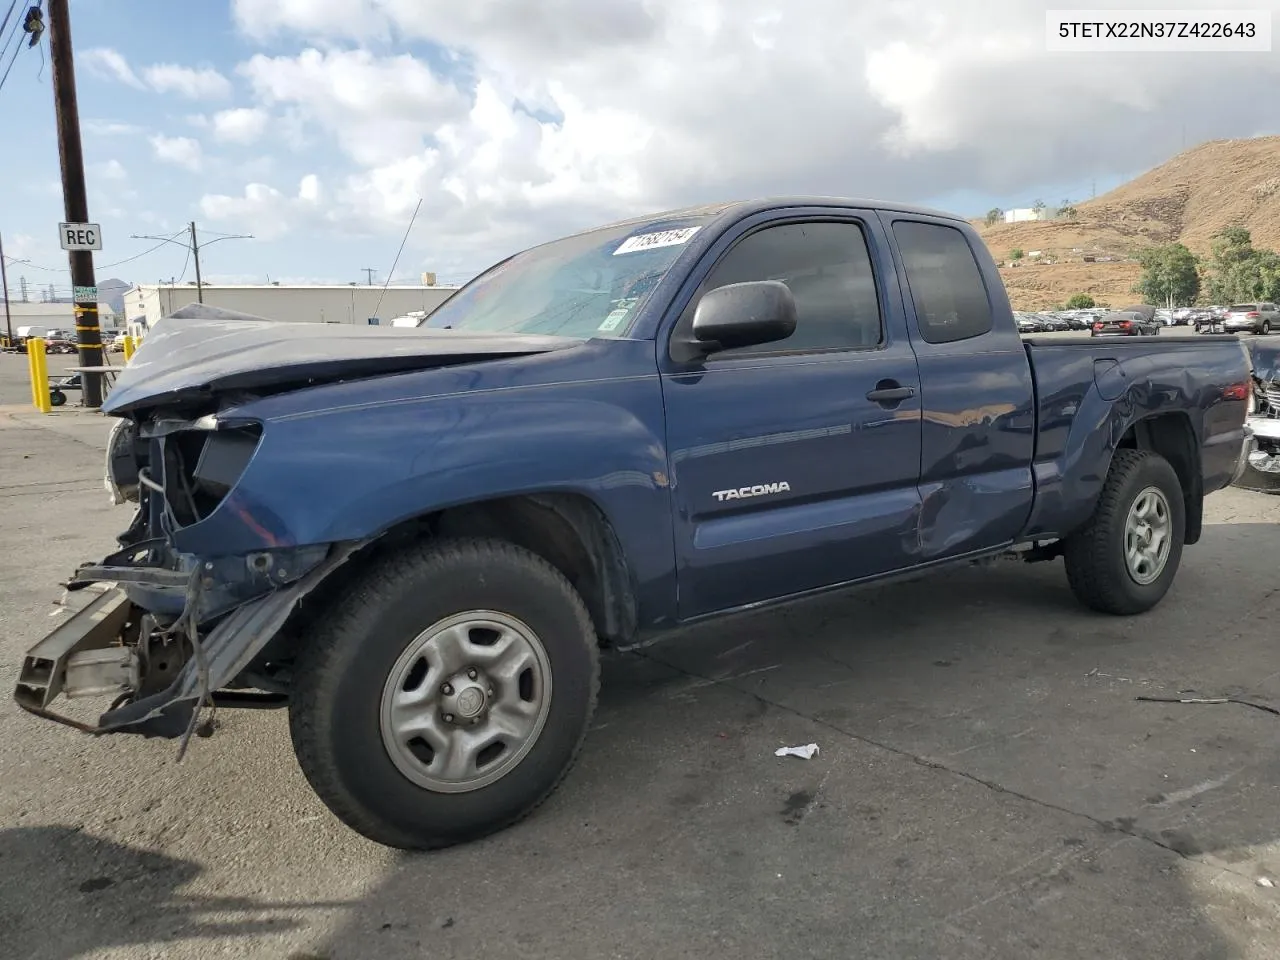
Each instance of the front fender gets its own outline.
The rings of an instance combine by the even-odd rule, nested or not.
[[[340,406],[264,418],[263,440],[234,489],[208,518],[175,534],[175,545],[206,558],[244,553],[270,546],[297,546],[374,538],[400,522],[451,506],[493,498],[552,492],[576,493],[592,499],[612,525],[633,574],[641,602],[659,600],[673,589],[674,557],[660,388],[656,375],[504,388]]]

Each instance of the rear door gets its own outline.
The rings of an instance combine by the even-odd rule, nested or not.
[[[730,229],[696,268],[659,341],[674,496],[680,617],[685,619],[875,575],[914,564],[914,532],[919,513],[920,385],[915,358],[905,332],[901,298],[882,226],[872,212],[816,209],[760,214]],[[721,285],[752,280],[783,280],[796,296],[798,327],[788,340],[694,358],[680,356],[678,341],[688,333],[699,296]]]
[[[1031,512],[1033,496],[1032,468],[1035,438],[1034,386],[1025,347],[1013,324],[1005,289],[989,257],[978,259],[971,244],[981,242],[952,223],[939,218],[882,212],[904,280],[908,322],[922,382],[922,427],[920,561],[926,562],[1008,544],[1020,533]]]

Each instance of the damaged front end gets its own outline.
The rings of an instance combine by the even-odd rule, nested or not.
[[[84,606],[26,653],[14,697],[26,711],[91,733],[130,732],[188,741],[205,706],[274,707],[287,703],[288,657],[273,659],[269,648],[303,598],[363,544],[347,543],[273,547],[241,555],[204,557],[174,547],[181,534],[210,517],[231,493],[262,440],[261,423],[217,414],[193,419],[159,413],[141,420],[121,419],[113,429],[108,446],[105,484],[114,502],[139,504],[129,528],[117,539],[121,549],[99,562],[81,565],[65,585],[67,591],[93,594]],[[72,699],[91,696],[114,697],[111,707],[92,724],[53,711],[52,706],[59,694]]]
[[[1253,381],[1253,391],[1246,426],[1252,437],[1252,444],[1236,484],[1246,489],[1270,493],[1280,493],[1280,376],[1270,376],[1271,371],[1262,372],[1255,370]]]

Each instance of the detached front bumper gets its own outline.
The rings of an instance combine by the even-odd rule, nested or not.
[[[1244,458],[1244,464],[1239,470],[1240,476],[1248,468],[1263,474],[1274,475],[1280,483],[1280,418],[1270,417],[1250,417],[1246,422],[1246,430],[1249,434],[1250,443]]]
[[[147,682],[145,646],[153,623],[152,614],[129,598],[139,585],[171,590],[182,573],[160,568],[109,568],[129,577],[129,586],[107,580],[71,582],[94,594],[89,603],[28,650],[21,667],[13,699],[26,711],[89,733],[131,732],[150,737],[177,738],[191,729],[194,712],[204,705],[259,705],[223,688],[242,674],[271,639],[277,635],[299,602],[360,547],[360,543],[333,544],[327,556],[300,578],[229,610],[204,629],[173,634],[173,641],[186,649],[173,652],[184,659],[171,682],[159,690]],[[60,697],[116,696],[114,704],[93,723],[83,722],[53,711],[50,706]],[[199,604],[201,571],[192,579],[188,602]]]

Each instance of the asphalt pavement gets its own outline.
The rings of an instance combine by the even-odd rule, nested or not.
[[[1211,496],[1203,542],[1188,549],[1171,595],[1150,615],[1129,619],[1092,615],[1073,602],[1060,564],[995,563],[711,624],[633,652],[607,654],[600,708],[578,767],[552,799],[525,823],[482,842],[433,854],[407,855],[381,849],[343,828],[308,790],[293,760],[282,712],[221,712],[219,729],[175,763],[176,743],[117,736],[97,739],[24,715],[9,698],[22,653],[60,620],[58,583],[77,563],[107,554],[130,511],[110,505],[100,482],[107,418],[71,407],[42,417],[25,404],[25,357],[0,356],[0,866],[0,956],[37,960],[235,957],[344,960],[509,956],[528,958],[804,957],[973,960],[1047,958],[1273,958],[1280,954],[1280,716],[1248,705],[1141,702],[1137,696],[1232,697],[1280,709],[1280,655],[1276,648],[1280,498],[1231,490]],[[815,743],[814,759],[776,758],[776,747]]]

